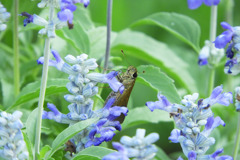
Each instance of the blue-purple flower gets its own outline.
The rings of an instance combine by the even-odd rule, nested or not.
[[[112,140],[113,136],[115,135],[114,131],[121,130],[120,122],[116,120],[121,114],[126,116],[128,111],[127,107],[119,106],[113,106],[116,98],[110,98],[107,102],[103,108],[97,110],[93,110],[93,102],[92,97],[98,93],[97,83],[108,83],[113,91],[122,93],[124,90],[123,84],[119,82],[116,78],[118,72],[114,71],[107,74],[96,73],[92,71],[98,67],[95,58],[88,59],[88,55],[82,54],[76,57],[69,55],[65,56],[66,63],[57,52],[53,50],[52,53],[55,60],[49,60],[48,65],[57,68],[58,70],[69,74],[69,82],[66,86],[70,94],[65,94],[64,99],[72,104],[68,105],[69,113],[64,114],[59,111],[55,105],[48,103],[48,107],[51,111],[44,111],[42,118],[45,119],[50,119],[54,120],[59,123],[63,123],[67,124],[72,125],[80,121],[83,121],[92,118],[98,118],[98,122],[95,123],[85,129],[81,132],[76,135],[70,140],[76,147],[76,153],[84,149],[93,145],[98,146],[103,142]],[[37,60],[38,64],[44,64],[44,58],[42,57]]]
[[[232,39],[234,34],[234,28],[226,22],[221,22],[221,25],[223,29],[226,29],[226,31],[225,31],[220,35],[218,36],[214,42],[215,43],[215,47],[218,48],[224,48],[227,44],[231,42]]]
[[[224,121],[219,117],[214,118],[211,110],[211,106],[217,103],[222,105],[227,106],[232,102],[232,93],[230,92],[224,93],[222,86],[217,86],[212,92],[209,98],[197,100],[198,96],[197,92],[192,95],[186,95],[181,102],[181,104],[172,104],[168,101],[166,97],[159,94],[158,97],[159,101],[153,102],[147,102],[146,104],[148,108],[152,111],[155,109],[163,110],[169,113],[173,118],[176,124],[177,129],[173,129],[169,138],[173,143],[180,143],[184,154],[189,159],[195,160],[196,159],[202,159],[199,157],[210,156],[205,154],[211,145],[215,144],[215,139],[209,136],[213,129],[220,125],[225,126]]]
[[[202,5],[202,3],[203,3],[208,6],[217,5],[220,3],[220,0],[188,0],[188,7],[191,9],[196,9]]]
[[[223,48],[227,46],[227,44],[229,44],[226,51],[226,57],[229,58],[225,64],[224,72],[227,74],[236,75],[240,73],[240,54],[239,56],[240,48],[240,27],[233,27],[227,23],[222,21],[221,26],[225,29],[227,30],[222,33],[222,34],[218,36],[214,42],[215,43],[215,47],[219,48]]]

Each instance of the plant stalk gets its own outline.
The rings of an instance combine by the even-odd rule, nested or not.
[[[18,20],[19,4],[19,0],[14,0],[14,13],[13,17],[14,16],[13,37],[13,46],[14,50],[13,48],[14,54],[14,77],[13,75],[14,79],[14,93],[15,97],[19,94],[20,88],[20,79],[19,62],[19,49],[18,32]]]
[[[213,5],[212,7],[211,5],[211,11],[210,26],[210,41],[212,42],[216,39],[217,22],[217,5]],[[215,78],[215,65],[213,65],[213,67],[211,69],[209,82],[208,91],[208,95],[211,95],[212,90],[213,90]],[[212,51],[212,49],[214,46],[214,44],[212,43],[210,48],[211,48]],[[211,51],[209,52],[211,53]]]
[[[108,67],[110,52],[111,35],[112,23],[112,2],[113,4],[112,0],[108,0],[107,13],[107,30],[106,45],[105,60],[104,65],[104,69],[103,73],[105,73]]]
[[[40,143],[41,135],[42,117],[43,107],[45,95],[46,87],[47,83],[48,71],[48,66],[50,54],[50,38],[46,38],[45,40],[44,53],[44,59],[42,75],[40,90],[39,100],[38,105],[38,114],[36,128],[35,145],[35,159],[39,157],[38,156],[40,152]],[[54,12],[54,8],[53,5],[50,5],[49,12],[49,23],[52,23],[53,19]]]
[[[238,117],[237,132],[235,141],[235,145],[233,155],[233,159],[236,160],[237,160],[238,151],[239,149],[240,135],[240,113],[237,114],[239,114]]]

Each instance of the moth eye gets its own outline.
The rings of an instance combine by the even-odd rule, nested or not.
[[[135,78],[137,77],[137,73],[136,71],[133,75],[134,79]]]

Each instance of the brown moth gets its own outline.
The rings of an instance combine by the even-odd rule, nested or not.
[[[112,91],[108,96],[105,102],[104,107],[106,103],[110,98],[115,98],[115,102],[114,103],[111,107],[116,106],[123,106],[127,107],[128,102],[130,95],[135,83],[137,76],[137,70],[134,66],[130,66],[126,69],[128,70],[121,75],[118,75],[117,78],[124,86],[125,88],[122,94],[119,91],[117,92]],[[121,124],[124,120],[125,117],[122,113],[121,116],[116,119],[115,120],[120,122]]]

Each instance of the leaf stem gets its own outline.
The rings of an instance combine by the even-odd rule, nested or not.
[[[211,5],[211,11],[210,26],[210,41],[212,42],[216,39],[217,22],[217,5],[213,5],[212,7]],[[215,65],[213,65],[211,69],[209,80],[208,93],[208,95],[210,95],[212,91],[214,86],[215,74]],[[212,49],[214,46],[214,44],[212,43],[210,48],[211,48],[212,51]],[[209,52],[211,53],[211,51]]]
[[[40,148],[41,131],[42,119],[42,117],[43,107],[45,95],[47,81],[48,73],[48,66],[50,54],[50,38],[46,38],[45,40],[44,53],[44,59],[42,75],[40,90],[38,106],[38,114],[36,128],[35,145],[35,158],[36,160],[39,154]],[[53,19],[54,12],[54,8],[53,5],[50,5],[49,12],[49,23],[52,23]]]
[[[19,62],[19,49],[18,32],[18,20],[19,0],[14,0],[14,20],[13,37],[14,59],[14,77],[13,75],[14,79],[14,93],[15,97],[19,94],[20,86],[20,79]]]
[[[239,146],[240,138],[240,113],[237,114],[239,114],[238,117],[237,131],[236,135],[235,144],[233,155],[233,159],[236,160],[237,158]]]
[[[104,68],[103,73],[105,73],[108,67],[110,52],[111,35],[112,23],[112,2],[113,4],[112,0],[108,0],[107,13],[107,30],[106,45],[105,60],[104,64]]]

